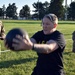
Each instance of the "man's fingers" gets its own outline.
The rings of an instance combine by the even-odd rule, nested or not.
[[[13,43],[19,43],[19,40],[15,39],[13,39]]]
[[[18,45],[16,44],[12,44],[12,47],[14,47],[14,50],[18,50]]]

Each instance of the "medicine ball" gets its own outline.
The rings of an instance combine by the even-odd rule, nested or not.
[[[28,36],[27,32],[24,30],[20,28],[14,28],[10,30],[7,34],[5,39],[6,43],[5,44],[9,46],[7,47],[11,49],[9,50],[14,50],[14,47],[13,49],[12,44],[13,38],[16,38],[16,35],[19,35],[23,37],[23,38]]]

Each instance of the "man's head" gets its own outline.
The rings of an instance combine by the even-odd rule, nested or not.
[[[49,14],[45,15],[42,21],[43,30],[45,34],[49,34],[53,32],[56,28],[58,24],[58,19],[56,15],[54,14]]]

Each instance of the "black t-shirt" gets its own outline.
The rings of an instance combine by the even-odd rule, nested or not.
[[[65,41],[63,34],[58,31],[53,32],[52,34],[45,35],[43,32],[43,31],[39,31],[33,35],[32,37],[33,38],[35,39],[37,43],[40,43],[40,44],[45,44],[47,41],[49,41],[49,40],[53,40],[57,42],[58,45],[60,47],[56,50],[54,52],[48,54],[43,54],[43,53],[37,53],[38,54],[38,60],[37,61],[36,67],[35,67],[34,72],[37,72],[38,73],[38,75],[41,75],[42,74],[42,75],[45,75],[45,73],[47,74],[48,73],[49,74],[49,72],[53,72],[53,71],[59,71],[60,69],[63,69],[63,55],[62,56],[66,44]],[[37,74],[36,75],[37,75]]]

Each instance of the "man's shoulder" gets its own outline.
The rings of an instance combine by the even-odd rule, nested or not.
[[[42,34],[43,33],[42,29],[41,31],[38,31],[34,34]]]

